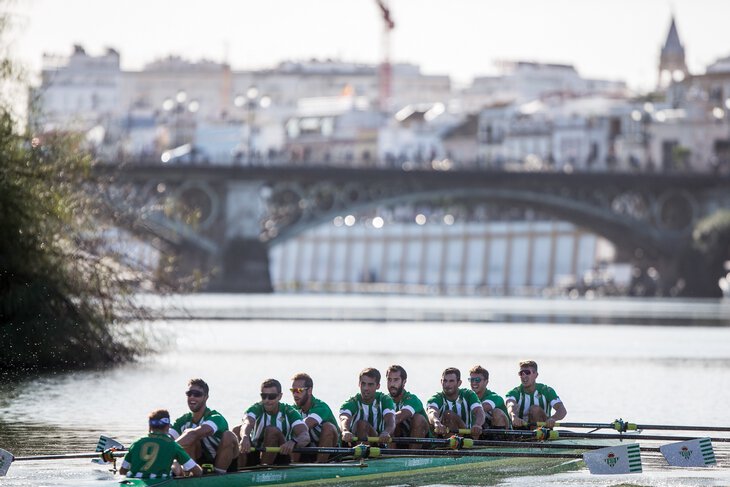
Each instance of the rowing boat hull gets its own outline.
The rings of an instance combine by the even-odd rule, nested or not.
[[[376,481],[383,478],[392,479],[405,476],[433,474],[442,480],[453,477],[461,472],[482,471],[486,469],[512,468],[519,464],[526,470],[537,472],[546,467],[552,468],[562,464],[575,464],[575,461],[567,461],[563,459],[483,457],[440,457],[416,456],[406,457],[372,458],[362,462],[354,460],[322,465],[259,467],[254,469],[221,475],[212,475],[194,478],[152,479],[125,479],[119,483],[125,487],[240,487],[266,485],[295,484],[336,484],[346,479],[350,481]],[[508,449],[513,452],[523,452],[528,450],[521,449]]]

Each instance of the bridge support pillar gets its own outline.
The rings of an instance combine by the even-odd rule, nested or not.
[[[269,293],[273,291],[269,269],[268,249],[262,242],[257,239],[238,238],[229,242],[222,254],[219,270],[210,282],[207,290],[215,292],[262,293]]]
[[[269,268],[268,247],[259,239],[260,223],[265,211],[265,206],[261,197],[263,182],[232,181],[227,184],[225,211],[225,243],[219,258],[219,270],[211,281],[208,290],[216,292],[267,293],[273,292]]]

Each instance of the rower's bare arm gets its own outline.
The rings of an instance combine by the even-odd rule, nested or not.
[[[353,437],[351,430],[350,432],[351,422],[351,416],[346,414],[340,414],[339,418],[342,434],[342,440],[345,442],[350,442]]]
[[[429,419],[430,424],[433,426],[434,432],[438,434],[442,434],[447,432],[446,426],[441,423],[439,411],[435,408],[429,407],[427,410],[427,415]]]
[[[487,413],[491,411],[494,409],[492,406],[489,402],[483,402],[482,404],[483,410],[486,414]]]
[[[314,428],[321,423],[312,417],[308,417],[304,419],[304,421],[308,429],[310,429]]]
[[[395,414],[395,421],[396,425],[401,423],[409,419],[413,416],[413,413],[408,409],[402,409]]]
[[[390,413],[385,415],[383,419],[384,419],[384,429],[380,436],[385,440],[390,439],[393,435],[395,431],[396,422],[394,413]]]
[[[300,424],[302,425],[296,425],[293,429],[293,438],[295,442],[296,442],[298,446],[306,446],[310,441],[309,430],[306,425]]]
[[[514,427],[519,427],[523,426],[524,422],[518,417],[515,411],[516,407],[516,402],[512,400],[507,400],[506,405],[508,412],[510,418]]]
[[[247,415],[240,426],[240,435],[239,448],[241,453],[247,453],[251,450],[252,442],[251,437],[251,433],[255,424],[253,420]]]
[[[196,464],[194,467],[189,470],[189,472],[192,476],[197,477],[198,477],[202,476],[203,472],[201,467],[199,466],[201,465]]]
[[[209,424],[204,424],[195,428],[187,429],[183,432],[177,440],[178,443],[185,448],[192,445],[196,442],[214,433],[213,429]]]
[[[281,445],[280,453],[283,455],[288,455],[292,453],[293,449],[297,446],[306,446],[309,442],[309,430],[305,424],[297,424],[292,431],[292,439],[287,441]]]
[[[473,410],[473,420],[474,420],[473,424],[479,428],[479,432],[481,433],[481,427],[485,422],[486,418],[484,409],[481,407],[474,407]]]
[[[550,419],[552,419],[555,421],[559,421],[563,419],[567,416],[567,411],[563,403],[561,402],[560,402],[555,404],[554,408],[555,410]]]

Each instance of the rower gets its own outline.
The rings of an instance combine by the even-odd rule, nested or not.
[[[339,420],[342,431],[341,437],[343,442],[350,443],[353,439],[378,436],[380,443],[388,444],[394,434],[395,426],[395,404],[390,396],[377,391],[380,387],[381,374],[376,368],[366,368],[359,373],[359,382],[360,392],[346,401],[340,408]]]
[[[561,420],[568,414],[564,404],[552,387],[536,382],[538,375],[538,366],[534,360],[527,360],[519,363],[519,376],[522,384],[506,394],[506,405],[514,428],[525,428],[530,423],[544,422],[546,428],[554,428],[555,422]],[[551,413],[554,408],[554,413]]]
[[[485,368],[480,365],[476,365],[470,369],[469,383],[472,389],[480,400],[485,413],[485,419],[484,428],[499,429],[509,429],[511,426],[508,415],[508,411],[503,398],[498,394],[488,389],[489,373]]]
[[[314,447],[337,447],[339,440],[339,428],[331,408],[323,401],[313,396],[313,380],[307,373],[298,373],[292,377],[291,392],[295,403],[295,407],[300,413],[309,432],[309,443],[299,446]],[[329,454],[317,454],[315,460],[319,463],[328,462]],[[299,453],[291,453],[292,462],[308,461],[308,459],[303,459]]]
[[[280,402],[282,398],[282,388],[280,382],[275,379],[267,379],[261,385],[261,401],[254,404],[247,409],[241,425],[233,429],[240,438],[240,448],[239,465],[243,466],[279,464],[287,464],[291,461],[290,455],[295,447],[307,445],[310,441],[309,431],[299,412],[294,406]],[[265,447],[280,447],[279,453],[260,453],[254,450]]]
[[[170,424],[170,416],[168,410],[160,409],[151,412],[148,418],[149,434],[133,443],[124,458],[119,473],[128,477],[143,478],[166,478],[172,476],[171,468],[175,460],[181,465],[183,470],[193,476],[202,476],[202,469],[188,454],[182,446],[169,436]]]
[[[407,381],[407,372],[401,365],[391,365],[388,369],[386,374],[388,391],[395,404],[395,421],[396,425],[394,433],[394,437],[401,437],[424,438],[428,435],[429,431],[428,419],[421,400],[414,394],[404,389]],[[419,443],[411,443],[408,448],[415,449],[421,448]]]
[[[186,393],[188,407],[190,411],[177,419],[171,427],[169,433],[199,465],[212,464],[216,472],[221,473],[237,470],[238,442],[236,436],[229,430],[227,421],[220,413],[207,407],[207,402],[209,391],[209,386],[202,378],[189,379]]]
[[[451,366],[443,371],[441,380],[442,392],[437,393],[428,400],[427,412],[433,432],[438,435],[443,435],[455,430],[469,428],[473,438],[479,438],[482,432],[482,426],[485,420],[484,411],[476,394],[471,389],[461,388],[460,370]]]

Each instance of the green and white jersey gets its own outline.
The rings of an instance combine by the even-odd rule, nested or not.
[[[487,404],[493,409],[498,409],[502,410],[509,419],[509,416],[504,399],[498,394],[488,389],[486,389],[482,396],[479,398],[482,404]]]
[[[175,440],[165,433],[152,432],[146,437],[141,438],[132,444],[122,463],[122,467],[128,470],[127,477],[142,478],[166,478],[171,476],[171,468],[173,460],[177,460],[186,471],[195,467],[196,463]]]
[[[215,459],[217,449],[221,442],[224,432],[228,430],[228,424],[224,417],[216,411],[206,408],[201,420],[197,423],[193,423],[193,413],[191,412],[179,417],[170,428],[169,433],[176,440],[185,430],[195,428],[199,426],[206,425],[210,426],[213,430],[213,434],[205,437],[201,440],[202,446],[211,458]]]
[[[390,396],[381,392],[376,392],[374,399],[371,404],[366,404],[362,402],[361,394],[359,393],[352,397],[341,406],[340,413],[351,417],[351,424],[353,428],[356,422],[362,420],[371,425],[379,435],[385,430],[384,417],[389,414],[395,415],[395,404]]]
[[[531,406],[536,405],[543,409],[548,416],[550,416],[552,408],[558,403],[562,402],[555,391],[551,387],[537,382],[535,390],[530,394],[525,392],[522,384],[508,392],[506,396],[506,402],[515,402],[516,406],[515,410],[518,417],[526,421],[528,420],[528,412]]]
[[[395,406],[395,411],[398,412],[402,410],[406,410],[410,411],[412,415],[419,414],[423,416],[427,419],[427,416],[423,405],[421,400],[414,394],[404,390],[400,402],[394,402]]]
[[[437,393],[428,400],[428,408],[436,409],[439,413],[439,416],[442,417],[446,411],[452,411],[463,421],[467,428],[473,427],[472,420],[472,413],[474,409],[482,407],[480,401],[475,392],[470,389],[459,388],[457,397],[453,400],[446,398],[443,392]]]
[[[311,401],[312,405],[308,412],[305,413],[301,408],[295,406],[296,410],[301,414],[303,419],[310,418],[314,419],[317,423],[315,426],[309,429],[310,438],[315,447],[319,442],[323,423],[332,423],[339,433],[339,427],[330,407],[324,402],[312,396]]]
[[[270,414],[266,412],[262,403],[258,402],[247,409],[245,415],[255,421],[254,428],[251,433],[251,441],[253,446],[258,447],[263,446],[263,440],[265,428],[272,426],[280,430],[283,434],[286,440],[291,439],[292,429],[297,425],[304,424],[302,417],[298,410],[293,406],[285,403],[280,403],[276,413]]]

